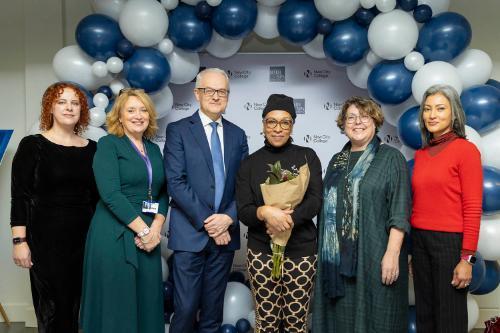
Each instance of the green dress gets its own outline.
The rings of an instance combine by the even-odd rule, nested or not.
[[[87,237],[84,262],[84,276],[81,311],[81,320],[84,333],[164,333],[161,258],[159,246],[149,253],[137,248],[134,243],[134,232],[126,226],[139,216],[150,226],[154,215],[141,213],[142,201],[147,199],[148,185],[148,175],[145,162],[134,149],[127,136],[120,137],[109,135],[99,140],[93,164],[94,174],[101,199],[97,205]],[[159,213],[167,215],[167,197],[162,155],[158,146],[148,140],[144,141],[153,170],[152,189],[153,199],[159,201]]]
[[[313,302],[313,320],[312,329],[314,333],[407,333],[408,307],[408,275],[407,252],[404,244],[401,250],[399,264],[400,274],[398,279],[393,285],[387,286],[381,283],[381,261],[386,249],[390,228],[394,227],[409,233],[409,222],[411,203],[410,183],[405,159],[398,150],[382,143],[360,184],[360,205],[358,251],[356,277],[345,280],[345,296],[332,300],[325,293],[326,287],[323,282],[321,265],[318,265]],[[343,213],[342,199],[338,199],[336,219],[340,224]],[[337,184],[338,198],[343,198],[343,182]],[[320,232],[324,229],[319,227],[319,249],[321,249],[324,235]],[[351,167],[360,156],[352,155]]]

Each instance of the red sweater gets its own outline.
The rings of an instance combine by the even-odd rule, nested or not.
[[[411,220],[411,225],[416,228],[428,230],[448,232],[458,232],[463,233],[462,250],[476,251],[482,210],[482,194],[483,180],[480,154],[475,145],[464,139],[457,138],[435,156],[431,156],[427,148],[416,151],[414,169],[412,179],[413,205]]]

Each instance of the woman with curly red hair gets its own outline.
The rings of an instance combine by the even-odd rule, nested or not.
[[[92,170],[93,157],[96,150],[96,143],[80,136],[90,122],[86,95],[74,84],[59,82],[48,87],[43,96],[40,123],[41,134],[27,136],[21,140],[13,161],[11,189],[12,196],[11,207],[11,222],[13,241],[13,259],[16,265],[29,269],[33,302],[38,322],[38,333],[77,333],[82,277],[83,253],[88,228],[98,197]]]

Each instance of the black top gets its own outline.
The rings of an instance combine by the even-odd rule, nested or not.
[[[310,178],[309,185],[303,200],[294,210],[292,217],[294,224],[291,236],[286,247],[285,255],[292,258],[317,254],[317,229],[312,219],[319,213],[322,203],[322,172],[320,160],[312,149],[289,143],[282,147],[275,148],[267,144],[244,160],[241,166],[237,177],[236,192],[238,215],[241,222],[248,226],[248,248],[263,253],[272,254],[270,246],[270,238],[267,234],[264,222],[257,219],[256,211],[258,207],[264,205],[260,184],[264,183],[268,176],[269,164],[273,164],[279,160],[283,169],[291,170],[294,165],[297,169],[307,162],[310,170]]]

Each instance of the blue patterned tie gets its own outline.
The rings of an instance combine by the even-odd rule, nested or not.
[[[215,200],[214,202],[215,212],[218,212],[219,208],[222,198],[224,190],[225,184],[225,176],[222,151],[220,139],[217,130],[218,122],[213,122],[209,124],[212,128],[211,139],[211,152],[213,163],[214,172],[215,178]]]

